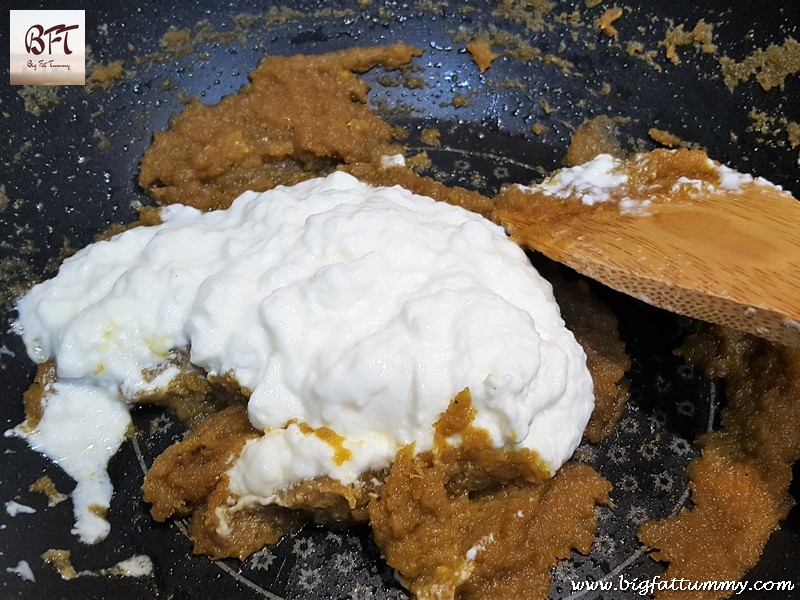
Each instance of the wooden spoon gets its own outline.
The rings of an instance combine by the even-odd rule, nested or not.
[[[708,159],[706,154],[698,150],[658,151],[621,161],[604,154],[581,166],[559,171],[544,182],[527,188],[515,185],[497,196],[493,217],[518,242],[603,283],[646,302],[677,313],[736,328],[786,345],[800,345],[800,202],[771,183],[734,172]]]

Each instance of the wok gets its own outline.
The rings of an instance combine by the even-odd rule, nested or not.
[[[137,186],[138,163],[154,132],[163,129],[189,96],[211,104],[245,84],[248,74],[265,54],[313,53],[402,40],[425,49],[416,63],[424,87],[391,86],[379,69],[364,76],[371,84],[370,101],[388,121],[408,127],[411,151],[426,150],[433,162],[431,173],[443,181],[494,193],[503,182],[527,183],[560,166],[573,128],[585,119],[602,114],[617,118],[627,147],[648,147],[647,128],[658,127],[707,149],[711,156],[733,167],[765,177],[799,195],[798,148],[791,149],[782,125],[800,121],[800,77],[789,75],[783,89],[764,90],[752,78],[729,90],[721,78],[718,55],[738,59],[796,33],[798,22],[793,0],[777,0],[759,9],[722,1],[623,2],[616,39],[592,28],[605,6],[588,9],[583,2],[556,2],[542,29],[526,31],[525,24],[495,14],[496,2],[456,2],[291,2],[291,11],[268,13],[279,4],[196,0],[171,7],[153,0],[140,3],[72,2],[68,8],[85,8],[91,58],[103,63],[123,58],[126,75],[108,91],[72,86],[55,88],[56,105],[22,96],[20,87],[0,84],[2,183],[7,199],[0,211],[3,317],[0,365],[3,428],[10,429],[23,419],[21,398],[34,373],[20,340],[8,330],[18,287],[54,274],[64,249],[83,247],[110,224],[134,220],[136,206],[150,202]],[[133,410],[139,434],[124,446],[109,467],[116,489],[110,512],[112,534],[96,546],[81,545],[71,533],[72,515],[69,501],[48,509],[44,496],[27,491],[29,484],[46,472],[64,493],[73,487],[68,476],[17,438],[3,437],[0,502],[16,501],[36,509],[36,514],[0,515],[0,593],[7,598],[407,598],[364,529],[342,531],[311,525],[243,562],[193,557],[181,523],[154,524],[139,493],[144,471],[159,451],[182,436],[183,426],[160,410],[144,407]],[[590,557],[577,556],[556,568],[551,594],[558,599],[572,594],[571,582],[605,577],[650,578],[662,569],[635,542],[635,525],[644,518],[664,516],[687,504],[685,466],[696,453],[690,441],[716,421],[725,394],[671,354],[681,338],[674,316],[602,289],[614,307],[634,365],[631,372],[632,400],[615,434],[583,455],[615,484],[614,510],[602,510],[598,540]],[[772,537],[759,565],[746,579],[800,581],[800,511],[796,509]],[[502,56],[482,75],[463,47],[475,34],[493,30],[515,33],[551,59]],[[659,43],[668,27],[683,24],[688,31],[701,18],[715,26],[716,57],[691,46],[679,47],[680,64],[671,63]],[[186,53],[165,51],[159,41],[170,28],[189,28],[195,38],[209,28],[217,32],[236,31],[230,40],[199,41]],[[150,556],[153,574],[139,578],[96,575],[97,571],[137,554]],[[38,557],[49,548],[71,549],[75,569],[93,572],[67,582]],[[426,126],[440,129],[442,145],[428,148],[419,139]],[[628,52],[632,40],[657,53],[650,62]],[[37,579],[31,583],[10,570],[24,559]],[[61,2],[29,2],[27,8],[66,8]],[[603,598],[631,598],[631,591],[603,593]],[[580,25],[565,17],[575,9],[584,16]],[[2,10],[0,35],[6,36],[8,11]],[[529,128],[541,123],[547,131],[537,137]],[[761,113],[771,118],[760,128],[754,119]],[[468,99],[464,106],[454,107],[455,96]],[[242,18],[269,13],[273,19]],[[740,596],[759,599],[757,591]]]

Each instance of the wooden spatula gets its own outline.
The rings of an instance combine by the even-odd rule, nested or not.
[[[508,188],[497,197],[493,218],[507,229],[514,240],[615,289],[670,311],[743,330],[787,345],[800,346],[800,202],[767,181],[734,172],[710,160],[704,152],[695,150],[659,150],[622,161],[603,155],[582,166],[560,171],[536,186]]]

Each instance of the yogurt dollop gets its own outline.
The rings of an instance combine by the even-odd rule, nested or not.
[[[721,190],[737,192],[747,184],[783,189],[763,178],[742,173],[706,157],[707,179],[691,179],[685,176],[669,178],[668,172],[663,180],[672,182],[669,188],[663,189],[663,184],[631,181],[630,173],[638,171],[645,172],[649,168],[654,153],[639,153],[628,159],[621,159],[602,153],[582,164],[560,169],[539,183],[528,186],[516,185],[521,189],[560,199],[578,198],[584,205],[591,206],[615,200],[623,214],[650,215],[646,208],[650,205],[651,197],[657,192],[661,195],[682,190],[699,195]],[[661,151],[663,153],[677,154],[679,150]]]
[[[92,387],[131,403],[142,393],[166,387],[178,371],[167,358],[174,348],[187,352],[190,362],[211,374],[232,376],[249,391],[249,419],[264,435],[249,442],[229,470],[231,490],[240,497],[269,501],[275,493],[301,480],[325,475],[350,484],[366,471],[389,466],[399,448],[413,442],[419,452],[432,447],[434,423],[459,391],[469,387],[477,414],[474,425],[486,429],[495,447],[535,450],[553,473],[569,457],[579,442],[593,407],[592,383],[583,352],[561,318],[551,288],[499,226],[469,211],[394,187],[371,187],[342,172],[262,193],[246,192],[225,210],[206,213],[178,204],[162,209],[159,226],[138,227],[93,244],[65,260],[57,276],[31,289],[19,302],[18,329],[33,360],[55,359],[63,402],[82,403],[74,390]],[[343,440],[338,448],[308,429],[331,429]],[[108,416],[120,421],[115,408]]]

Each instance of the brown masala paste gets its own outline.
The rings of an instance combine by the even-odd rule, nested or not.
[[[779,345],[726,328],[708,326],[690,337],[680,351],[691,362],[704,368],[711,379],[724,380],[727,405],[722,414],[721,428],[704,435],[697,441],[703,452],[688,468],[693,507],[665,520],[644,522],[638,531],[641,541],[654,549],[653,558],[670,564],[663,576],[668,579],[732,581],[741,579],[757,562],[769,537],[792,507],[788,493],[792,475],[792,464],[800,458],[800,350]],[[719,592],[697,592],[692,598],[709,599],[720,597]],[[679,592],[657,593],[658,598],[677,598]]]
[[[607,503],[611,485],[589,466],[575,463],[563,467],[553,479],[534,452],[493,450],[486,431],[471,426],[474,413],[467,390],[455,397],[435,426],[434,450],[415,455],[413,446],[401,449],[378,497],[368,506],[374,538],[387,560],[402,575],[404,584],[419,598],[544,598],[550,593],[550,569],[560,559],[569,557],[573,549],[588,554],[597,528],[595,505]],[[453,434],[461,435],[462,444],[454,449],[444,441]]]
[[[226,207],[245,190],[265,191],[279,184],[291,184],[330,171],[339,163],[368,163],[382,156],[400,153],[402,149],[392,143],[398,131],[378,118],[365,104],[368,85],[355,74],[379,65],[391,69],[402,67],[422,51],[403,44],[386,47],[353,49],[316,56],[269,56],[250,74],[250,83],[237,93],[226,97],[213,106],[194,101],[174,120],[168,132],[158,133],[142,160],[139,182],[159,203],[184,203],[206,210]]]

